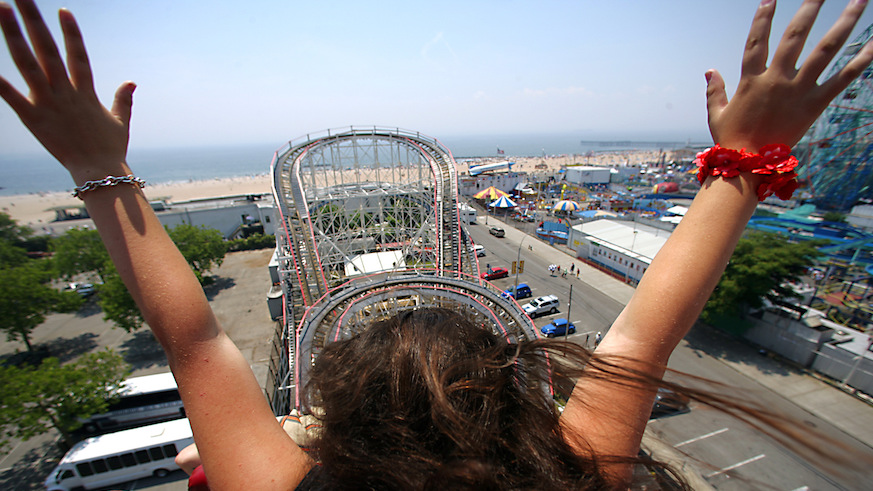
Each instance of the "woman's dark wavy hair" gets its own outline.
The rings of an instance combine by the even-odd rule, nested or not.
[[[563,372],[547,354],[557,346],[554,342],[534,341],[517,344],[446,309],[429,308],[410,311],[378,322],[352,338],[329,344],[317,359],[308,388],[309,405],[318,407],[323,426],[312,447],[316,458],[321,462],[318,481],[327,489],[600,489],[607,486],[595,459],[578,456],[565,441],[549,383],[569,394],[578,371]],[[563,347],[561,355],[581,369],[590,353],[575,344]]]
[[[735,417],[811,459],[831,461],[837,458],[826,449],[844,448],[842,455],[852,452],[822,432],[816,432],[755,403],[730,394],[730,387],[685,374],[682,386],[627,368],[621,360],[597,356],[573,342],[542,340],[514,343],[450,310],[426,307],[377,322],[352,338],[328,344],[317,359],[306,393],[306,405],[315,408],[323,426],[308,446],[319,463],[300,489],[495,489],[607,489],[609,485],[601,467],[608,463],[643,464],[666,472],[673,484],[685,489],[691,488],[669,465],[646,458],[604,456],[591,451],[580,457],[567,443],[552,393],[569,396],[578,377],[593,377],[618,385],[652,388],[663,386]],[[580,435],[568,435],[581,445],[586,446]],[[704,383],[707,389],[691,388],[696,383]]]

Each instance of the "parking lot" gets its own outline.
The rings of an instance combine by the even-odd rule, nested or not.
[[[227,255],[223,264],[214,273],[216,282],[204,289],[220,323],[248,361],[263,388],[267,370],[267,364],[275,324],[270,318],[266,302],[266,296],[271,284],[267,268],[273,249],[231,253]],[[130,365],[134,375],[145,375],[167,371],[168,367],[162,350],[146,327],[130,334],[101,319],[102,313],[93,298],[78,313],[50,315],[45,323],[33,331],[33,345],[47,347],[51,354],[67,362],[82,354],[108,347],[121,354]],[[29,490],[44,489],[42,482],[61,456],[54,443],[57,434],[50,432],[25,442],[14,442],[0,458],[0,489]],[[166,478],[135,481],[125,488],[116,487],[112,489],[149,489],[157,491],[186,490],[186,475],[179,470]],[[4,341],[0,345],[0,357],[10,356],[24,349],[23,343]]]

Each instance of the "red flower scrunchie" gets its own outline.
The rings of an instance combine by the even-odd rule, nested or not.
[[[791,198],[794,191],[798,188],[797,175],[794,170],[798,164],[797,159],[790,154],[790,147],[783,144],[773,144],[762,147],[760,154],[754,154],[743,149],[739,151],[725,148],[717,144],[705,151],[698,153],[694,162],[698,167],[698,181],[702,184],[708,176],[728,178],[737,176],[742,172],[750,172],[764,176],[764,180],[756,189],[759,202],[774,194],[782,200],[787,200]]]

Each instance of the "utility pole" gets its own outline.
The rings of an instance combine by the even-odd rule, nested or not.
[[[517,257],[515,271],[515,283],[514,296],[516,300],[518,300],[517,296],[518,284],[518,276],[520,267],[520,255],[521,247],[524,241],[528,236],[526,233],[520,242],[518,248],[517,253]]]
[[[565,328],[565,340],[568,340],[570,324],[570,318],[572,299],[572,293],[573,285],[571,282],[570,286],[568,304],[567,320],[567,324]]]

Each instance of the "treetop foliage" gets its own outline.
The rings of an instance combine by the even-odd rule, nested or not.
[[[61,274],[68,278],[78,274],[92,273],[98,276],[100,281],[98,288],[99,298],[98,302],[104,313],[104,318],[129,332],[140,328],[144,321],[134,301],[120,277],[97,231],[92,229],[71,229],[64,235],[52,240],[52,247],[56,267]],[[206,279],[205,275],[211,270],[221,265],[227,250],[227,245],[218,230],[186,224],[182,224],[166,230],[202,285]]]
[[[29,259],[24,247],[32,232],[26,227],[21,227],[5,213],[0,213],[0,330],[5,332],[9,341],[23,341],[30,352],[33,350],[30,340],[31,331],[44,322],[47,314],[53,312],[69,312],[78,309],[83,301],[75,292],[60,291],[52,286],[51,282],[56,276],[51,262],[47,259]]]
[[[117,390],[130,371],[121,356],[107,349],[103,351],[84,355],[74,362],[61,365],[56,357],[45,358],[39,366],[0,366],[0,448],[6,445],[10,438],[20,438],[25,440],[54,428],[58,430],[67,446],[72,445],[72,432],[81,426],[81,419],[104,412],[117,398]]]
[[[824,244],[820,241],[789,242],[785,237],[776,234],[760,232],[752,232],[741,238],[733,254],[723,275],[703,310],[702,317],[707,322],[721,316],[742,316],[747,309],[761,307],[764,298],[791,297],[797,295],[783,285],[788,282],[796,282],[820,255],[816,248]]]

